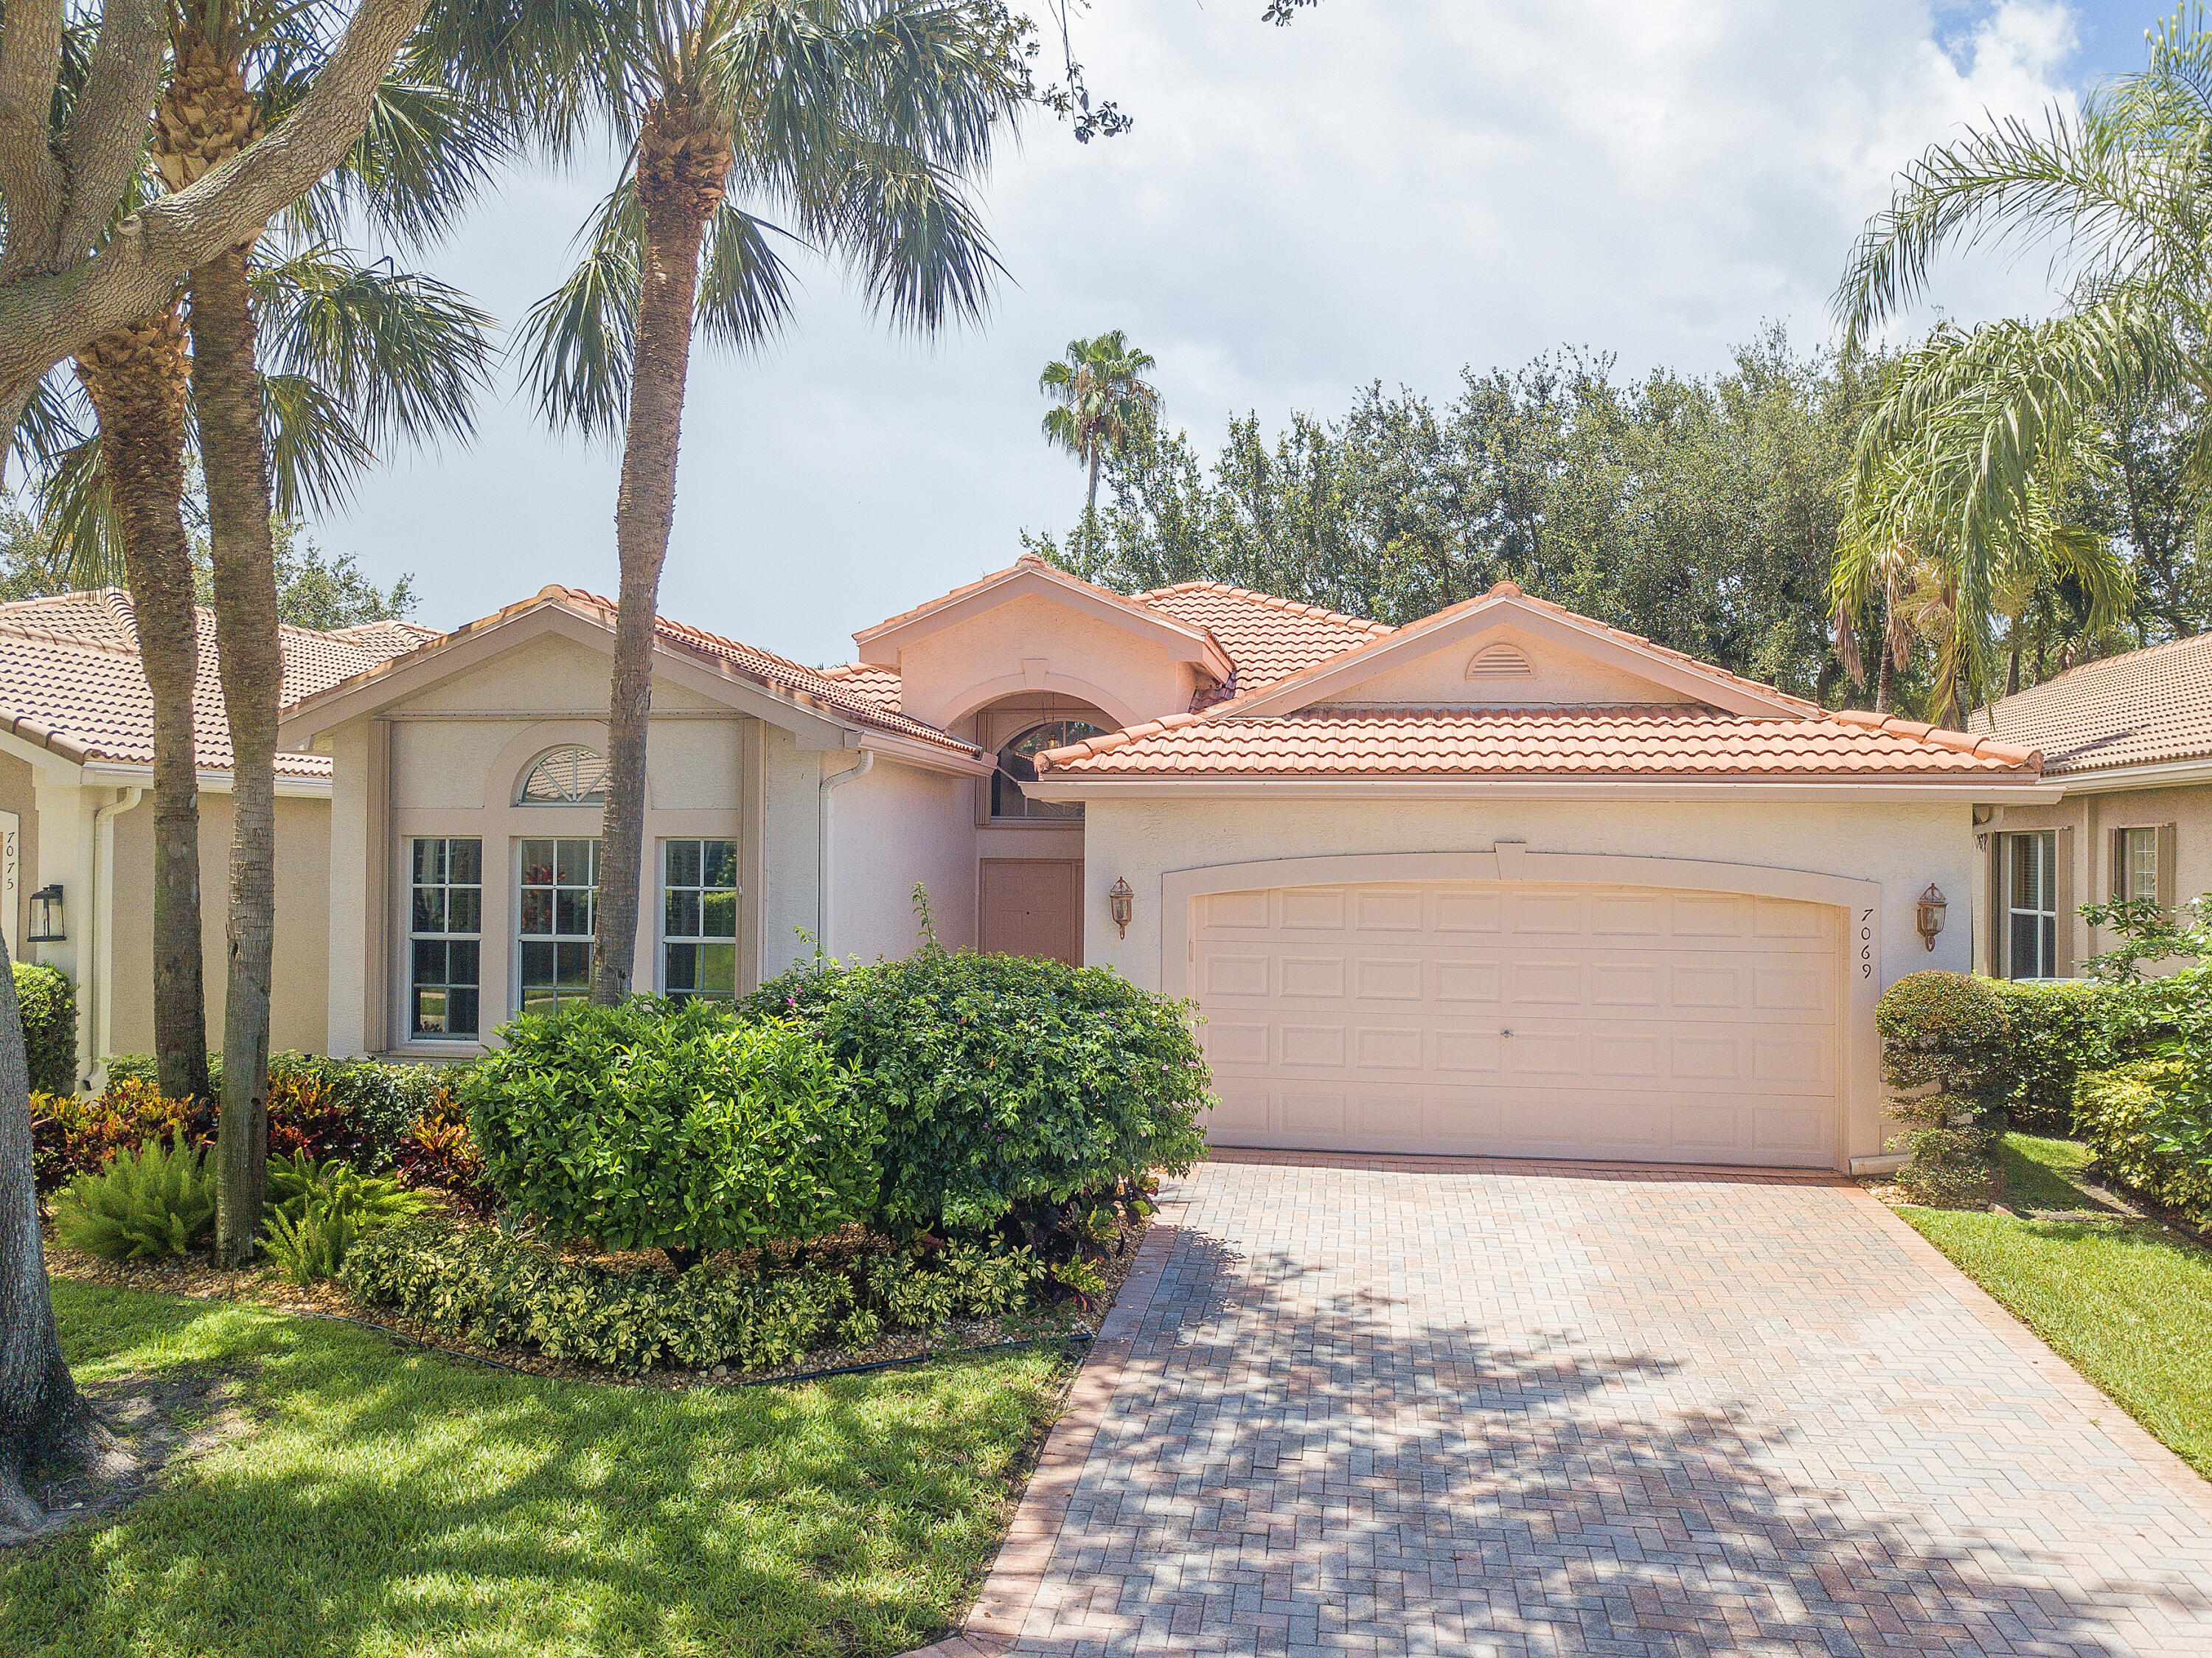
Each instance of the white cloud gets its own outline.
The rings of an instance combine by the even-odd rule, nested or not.
[[[830,274],[811,280],[793,338],[758,362],[696,358],[675,540],[664,590],[670,612],[811,661],[842,656],[850,631],[1012,558],[1018,527],[1065,523],[1080,492],[1078,472],[1037,438],[1036,370],[1070,336],[1121,326],[1157,356],[1170,418],[1209,438],[1246,406],[1275,424],[1297,406],[1332,415],[1370,378],[1449,395],[1462,364],[1510,365],[1565,343],[1617,351],[1625,368],[1715,369],[1766,320],[1785,320],[1802,342],[1827,338],[1826,299],[1851,239],[1910,156],[1990,113],[2034,115],[2067,90],[2074,22],[2066,6],[2020,0],[1931,10],[1906,0],[1827,6],[1734,1],[1328,0],[1284,31],[1261,27],[1256,0],[1098,0],[1084,42],[1093,86],[1136,113],[1135,131],[1084,148],[1039,121],[988,187],[989,213],[1013,277],[990,325],[927,347],[888,338]],[[556,579],[611,588],[613,458],[548,446],[519,402],[489,411],[479,450],[387,474],[325,537],[380,571],[416,570],[431,622],[453,623]],[[440,264],[509,320],[558,277],[560,252],[592,194],[586,183],[544,181],[512,187]],[[1936,297],[1957,316],[2025,312],[2045,303],[2040,263],[2003,271],[1984,260],[1947,269]]]

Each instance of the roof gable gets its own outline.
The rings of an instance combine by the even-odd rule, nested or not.
[[[1577,705],[1664,703],[1703,704],[1730,714],[1799,719],[1820,712],[1815,705],[1524,594],[1514,583],[1502,581],[1487,592],[1223,705],[1225,710],[1249,716],[1284,714],[1328,704],[1418,706]],[[1495,649],[1502,645],[1519,653],[1531,674],[1508,672],[1510,653]]]
[[[877,703],[865,690],[781,657],[662,617],[656,621],[656,673],[667,673],[713,701],[795,730],[802,748],[842,747],[844,728],[858,725],[961,762],[976,763],[976,747]],[[617,609],[614,601],[579,589],[556,585],[309,697],[288,713],[281,727],[283,741],[301,744],[346,721],[413,697],[550,631],[610,652]]]
[[[1164,649],[1170,661],[1192,664],[1219,682],[1228,681],[1234,668],[1227,654],[1206,630],[1119,593],[1085,582],[1026,552],[1013,564],[854,635],[860,665],[899,670],[902,653],[928,637],[998,607],[1028,598],[1060,606],[1145,639]]]

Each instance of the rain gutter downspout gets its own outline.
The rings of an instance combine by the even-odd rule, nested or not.
[[[830,931],[833,893],[831,843],[834,789],[866,776],[872,769],[876,759],[875,751],[863,748],[854,766],[823,777],[818,785],[817,910],[816,936],[817,950],[825,956],[833,956]]]
[[[89,1090],[98,1078],[112,1042],[112,992],[105,955],[112,954],[114,929],[111,897],[103,911],[103,887],[112,884],[112,819],[136,808],[147,791],[141,786],[126,787],[121,798],[95,810],[93,820],[91,856],[88,862],[89,925],[93,931],[82,973],[88,981],[85,996],[90,1030],[83,1083]],[[108,881],[102,881],[103,850]],[[108,831],[104,849],[102,830]]]

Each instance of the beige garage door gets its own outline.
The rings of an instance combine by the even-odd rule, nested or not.
[[[1219,1102],[1207,1125],[1214,1143],[1232,1146],[1807,1166],[1832,1164],[1839,1116],[1842,911],[1828,906],[1743,895],[1619,887],[1425,883],[1285,887],[1194,899],[1193,979]]]

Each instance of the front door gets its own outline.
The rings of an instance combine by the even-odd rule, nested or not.
[[[1079,966],[1083,960],[1081,887],[1083,865],[1081,860],[987,859],[980,860],[980,947],[983,951],[1053,959]]]

